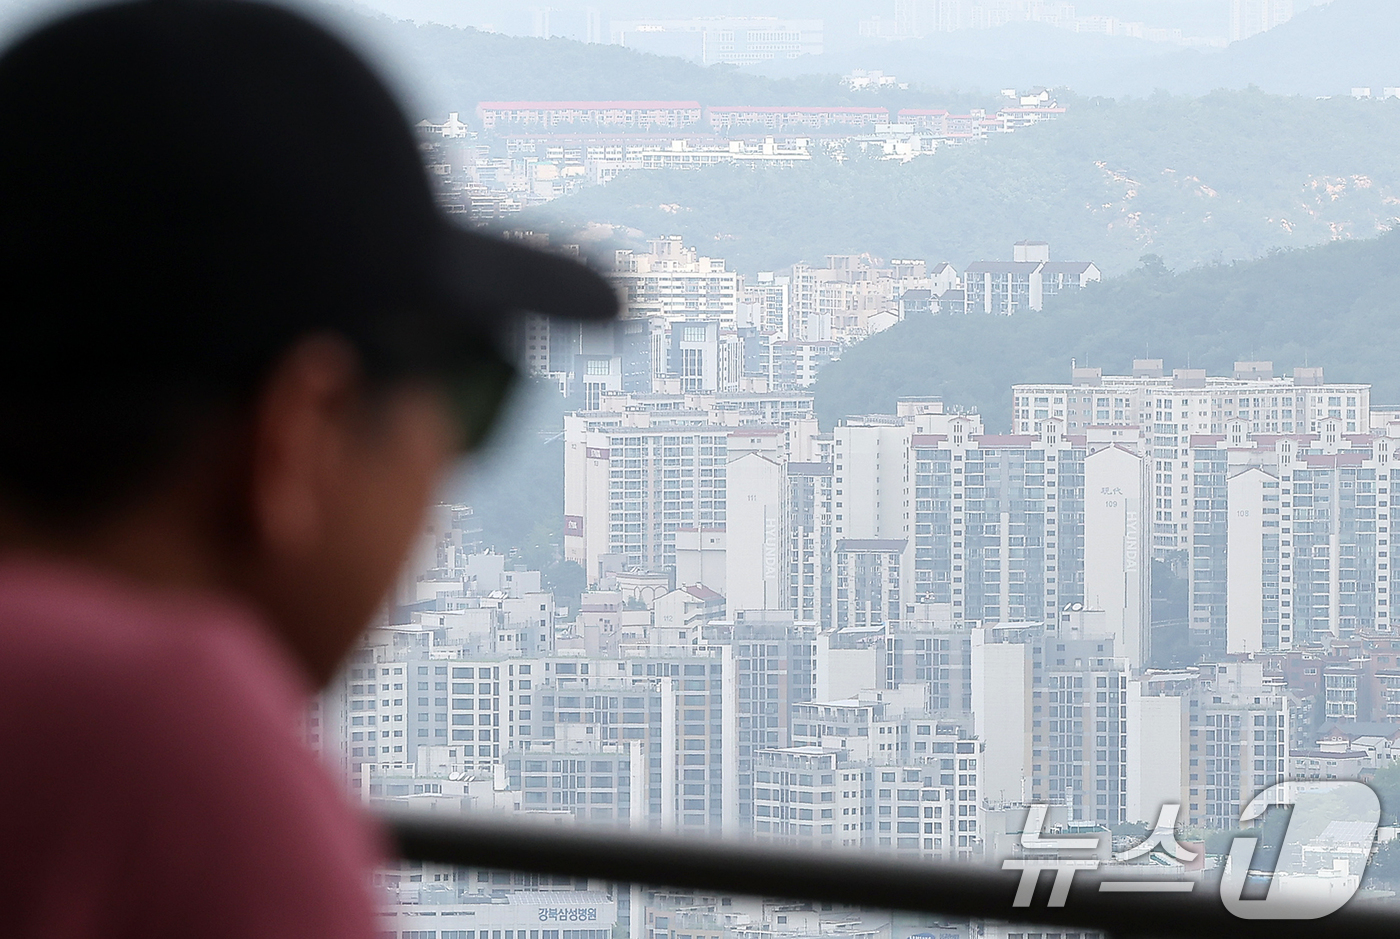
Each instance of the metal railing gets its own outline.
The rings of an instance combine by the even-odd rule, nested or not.
[[[1102,892],[1093,873],[1076,874],[1063,907],[1046,906],[1050,878],[1043,874],[1031,906],[1013,907],[1021,872],[976,865],[902,861],[849,849],[801,851],[748,843],[535,824],[466,816],[449,820],[412,815],[386,815],[385,822],[402,858],[443,864],[699,890],[716,894],[746,895],[855,905],[871,908],[1105,931],[1117,939],[1146,937],[1229,937],[1233,939],[1314,939],[1342,928],[1357,936],[1400,929],[1400,915],[1374,905],[1355,901],[1334,914],[1315,920],[1245,920],[1229,914],[1210,883],[1200,883],[1191,894]]]

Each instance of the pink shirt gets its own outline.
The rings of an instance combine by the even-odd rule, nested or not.
[[[156,592],[82,568],[11,561],[0,563],[0,900],[0,933],[26,937],[371,937],[375,924],[367,877],[380,852],[377,835],[353,808],[295,730],[310,689],[289,656],[254,617],[214,597]]]

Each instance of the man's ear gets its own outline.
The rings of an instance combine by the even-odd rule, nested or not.
[[[264,383],[254,411],[249,500],[254,537],[273,555],[299,554],[318,545],[325,531],[331,498],[325,487],[332,484],[345,458],[346,443],[358,396],[361,374],[356,352],[344,339],[319,334],[300,341],[285,354]]]

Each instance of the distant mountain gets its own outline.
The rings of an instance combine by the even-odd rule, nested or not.
[[[1280,27],[1233,44],[1219,54],[1181,53],[1158,60],[1141,74],[1123,70],[1106,80],[1129,94],[1147,94],[1160,87],[1178,93],[1202,93],[1218,88],[1243,88],[1253,84],[1270,93],[1293,95],[1344,95],[1357,86],[1373,87],[1378,94],[1383,86],[1400,86],[1400,4],[1390,0],[1337,0],[1302,12]]]
[[[825,427],[850,414],[892,412],[898,395],[942,395],[949,404],[979,408],[990,430],[1005,431],[1010,425],[1010,387],[1014,382],[1067,381],[1072,361],[1118,375],[1128,371],[1134,358],[1162,358],[1166,368],[1204,367],[1212,374],[1229,374],[1236,360],[1271,360],[1280,374],[1302,365],[1322,366],[1331,380],[1371,382],[1375,403],[1400,402],[1400,276],[1400,231],[1377,238],[1281,253],[1249,263],[1209,266],[1173,275],[1150,266],[1050,301],[1043,312],[1003,316],[926,316],[909,319],[854,346],[820,373],[815,389],[818,412]]]
[[[1344,94],[1356,86],[1400,86],[1400,4],[1392,0],[1335,0],[1303,11],[1286,24],[1215,52],[1165,51],[1162,44],[1133,39],[1079,34],[1037,23],[1012,24],[989,30],[965,30],[917,40],[872,44],[832,52],[828,55],[768,64],[752,71],[780,77],[807,72],[845,73],[854,68],[881,69],[906,81],[953,89],[992,91],[1005,87],[1069,87],[1079,94],[1115,97],[1148,95],[1159,89],[1178,94],[1202,94],[1219,88],[1242,89],[1252,85],[1275,94],[1327,95]]]
[[[406,21],[321,6],[321,14],[374,53],[417,115],[439,119],[456,110],[469,122],[477,102],[487,100],[697,100],[704,104],[825,105],[855,104],[894,107],[943,107],[959,109],[996,104],[989,95],[946,94],[921,89],[854,92],[841,86],[839,75],[809,74],[777,79],[748,73],[731,66],[703,66],[680,58],[654,55],[614,45],[584,43],[567,39],[540,39]]]

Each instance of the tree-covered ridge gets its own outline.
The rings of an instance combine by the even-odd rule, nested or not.
[[[819,263],[825,254],[869,251],[885,257],[920,257],[962,265],[980,258],[1009,259],[1009,244],[1025,238],[1050,240],[1054,258],[1094,260],[1107,272],[1130,270],[1143,253],[1158,253],[1174,268],[1257,257],[1276,247],[1300,247],[1339,238],[1372,236],[1400,218],[1400,103],[1286,98],[1247,91],[1214,93],[1199,99],[1161,95],[1139,100],[1069,99],[1068,113],[1056,120],[902,164],[872,159],[820,160],[790,169],[722,166],[699,172],[637,172],[535,210],[525,217],[531,225],[567,227],[591,221],[615,223],[650,234],[676,233],[743,272],[779,268],[802,259]]]
[[[1139,270],[1048,301],[1044,312],[1001,316],[928,316],[909,319],[854,346],[819,375],[815,390],[819,416],[826,427],[847,414],[893,412],[895,398],[904,395],[941,395],[949,404],[980,409],[989,430],[1005,430],[1010,424],[1010,386],[1017,382],[1068,381],[1072,361],[1116,374],[1127,373],[1134,358],[1162,358],[1166,368],[1205,367],[1212,375],[1229,375],[1236,360],[1272,360],[1279,375],[1301,365],[1323,366],[1329,380],[1372,382],[1374,403],[1400,402],[1400,231],[1375,238],[1278,253],[1256,261],[1170,273],[1151,257]]]
[[[615,45],[591,44],[561,38],[541,39],[363,16],[349,25],[374,46],[383,49],[404,72],[404,84],[413,88],[414,105],[437,121],[456,110],[470,122],[477,103],[488,100],[695,100],[707,105],[842,105],[963,109],[999,106],[993,94],[948,94],[918,88],[853,91],[842,86],[838,74],[813,74],[790,78],[769,78],[722,65],[706,67],[680,58],[645,53]]]

